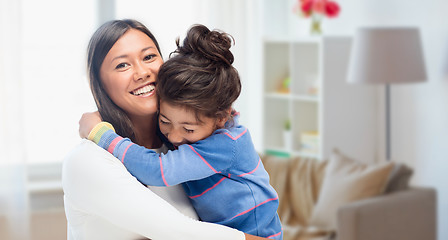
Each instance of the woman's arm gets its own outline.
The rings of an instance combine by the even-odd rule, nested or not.
[[[82,144],[69,154],[64,161],[63,170],[63,185],[65,196],[74,204],[85,213],[95,215],[104,219],[119,227],[152,239],[176,240],[181,239],[204,239],[241,240],[245,238],[243,233],[234,229],[221,225],[197,221],[183,215],[172,206],[144,186],[128,173],[123,165],[114,157],[90,141],[84,140]]]
[[[265,238],[252,235],[244,233],[245,237],[246,240],[268,240],[268,238]]]

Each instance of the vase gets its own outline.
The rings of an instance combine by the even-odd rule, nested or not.
[[[292,134],[291,130],[284,130],[283,133],[283,139],[284,147],[286,151],[292,151],[293,146],[292,141]]]
[[[314,36],[317,36],[322,35],[322,31],[321,24],[323,17],[321,14],[313,14],[311,17],[311,23],[310,34]]]

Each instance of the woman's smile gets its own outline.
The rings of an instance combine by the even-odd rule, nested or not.
[[[149,83],[130,92],[132,95],[142,97],[149,97],[155,94],[155,83]]]

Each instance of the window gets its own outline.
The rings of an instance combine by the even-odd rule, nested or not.
[[[12,67],[4,67],[0,85],[7,96],[1,97],[2,103],[1,114],[7,117],[0,124],[3,131],[0,142],[5,150],[14,149],[17,154],[11,153],[8,160],[0,163],[13,162],[39,163],[48,162],[60,162],[70,149],[79,142],[77,122],[82,112],[89,111],[95,109],[88,85],[85,68],[87,43],[90,37],[97,26],[96,15],[96,2],[87,0],[71,1],[46,0],[42,1],[24,0],[17,4],[2,4],[15,9],[15,14],[10,16],[6,25],[2,18],[2,27],[7,26],[14,35],[10,36],[1,36],[2,40],[13,44],[1,61]],[[5,13],[12,9],[4,9]]]

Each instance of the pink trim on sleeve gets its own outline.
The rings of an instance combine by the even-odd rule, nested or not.
[[[237,217],[245,214],[262,205],[268,202],[273,201],[278,199],[278,197],[274,197],[276,198],[271,198],[266,200],[259,204],[253,207],[238,214],[231,218],[232,219],[236,218]]]
[[[231,136],[229,133],[225,132],[223,133],[228,136],[233,140],[236,140],[246,133],[247,131],[247,127],[242,133],[235,137]]]
[[[190,199],[196,198],[201,196],[207,192],[211,190],[220,184],[222,181],[226,179],[226,177],[222,177],[220,180],[211,187],[207,189],[201,193],[197,195],[193,196],[189,196],[189,198],[192,198]]]
[[[162,160],[161,156],[159,156],[159,160],[160,164],[161,174],[163,181],[166,186],[170,186],[167,182],[164,175],[163,168]]]
[[[121,141],[123,138],[119,136],[117,137],[114,139],[113,139],[108,148],[107,151],[111,153],[112,155],[115,148],[119,141]]]
[[[255,172],[258,168],[260,164],[261,160],[260,157],[257,165],[256,168],[251,171],[247,173],[244,173],[237,176],[239,177],[243,177],[243,176],[251,174]]]
[[[129,148],[129,147],[133,145],[133,143],[132,143],[128,145],[124,151],[122,157],[121,161],[123,162],[121,163],[124,163],[124,159],[127,152]]]
[[[271,238],[279,236],[282,232],[278,232],[278,233],[271,235],[265,238]]]
[[[190,145],[188,145],[192,150],[193,151],[197,154],[208,167],[213,170],[214,173],[220,173],[214,169],[199,153],[197,153],[195,149]]]

